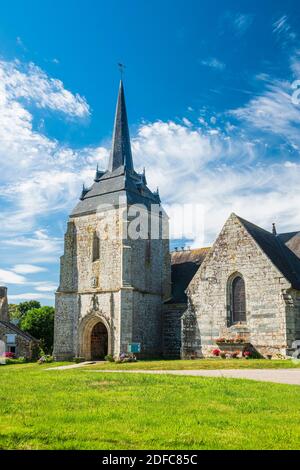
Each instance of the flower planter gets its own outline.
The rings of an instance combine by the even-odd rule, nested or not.
[[[217,342],[217,344],[220,350],[223,352],[229,353],[242,352],[242,353],[247,350],[251,349],[251,344],[246,342],[239,342],[241,343],[233,342]]]

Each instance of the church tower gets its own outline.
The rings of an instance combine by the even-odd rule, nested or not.
[[[162,208],[158,191],[153,193],[147,186],[145,171],[141,175],[135,171],[132,155],[123,84],[121,80],[120,85],[115,119],[112,148],[107,170],[102,172],[97,168],[94,183],[91,188],[83,188],[80,200],[70,216],[65,239],[64,254],[61,259],[60,284],[56,296],[54,355],[57,360],[65,360],[80,357],[90,360],[102,359],[107,353],[117,357],[122,353],[127,353],[135,342],[139,344],[141,357],[159,357],[162,353],[162,320],[163,302],[170,298],[170,258],[169,251],[168,218]]]

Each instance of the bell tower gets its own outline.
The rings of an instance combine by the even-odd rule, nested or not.
[[[54,355],[58,361],[81,356],[87,360],[102,359],[105,355],[110,354],[116,357],[123,352],[127,352],[132,343],[139,343],[141,350],[141,357],[156,357],[162,354],[162,320],[163,302],[170,297],[170,284],[169,225],[168,218],[162,207],[158,192],[153,192],[148,188],[145,171],[141,174],[135,171],[132,154],[123,82],[121,79],[117,103],[111,153],[106,171],[100,171],[97,165],[94,183],[90,188],[83,187],[80,200],[70,216],[65,239],[64,254],[61,259],[60,285],[56,294],[55,336]]]

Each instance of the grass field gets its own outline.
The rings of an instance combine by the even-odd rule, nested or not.
[[[234,369],[275,369],[300,368],[300,361],[296,363],[291,360],[248,360],[228,359],[224,360],[216,358],[218,359],[181,360],[168,360],[139,361],[135,363],[128,363],[122,364],[105,362],[107,363],[98,363],[94,365],[86,366],[90,369],[105,370],[174,370],[195,370]]]
[[[300,449],[300,388],[296,386],[281,385],[240,380],[186,377],[94,373],[90,370],[80,369],[60,371],[46,371],[47,366],[29,365],[0,366],[0,449],[184,449]]]

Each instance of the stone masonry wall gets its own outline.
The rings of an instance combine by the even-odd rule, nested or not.
[[[293,289],[291,289],[284,294],[284,298],[286,305],[286,316],[287,334],[287,338],[288,348],[292,353],[293,349],[293,344],[295,340],[300,341],[300,292]]]
[[[184,313],[187,308],[187,304],[165,304],[163,311],[163,355],[165,358],[180,359],[181,343],[181,320]]]
[[[288,344],[286,329],[286,304],[284,296],[290,285],[257,245],[236,216],[232,215],[227,222],[210,253],[205,260],[188,288],[188,295],[194,308],[200,335],[201,344],[196,354],[209,356],[215,345],[215,339],[219,337],[234,337],[241,333],[263,355],[280,353],[285,355]],[[228,296],[228,279],[235,273],[240,273],[244,278],[246,290],[246,305],[247,321],[246,325],[228,326],[229,301]]]
[[[168,240],[134,240],[124,238],[124,219],[124,208],[106,211],[103,213],[71,218],[65,238],[65,252],[61,259],[61,274],[60,285],[56,297],[55,339],[54,354],[57,359],[65,359],[77,356],[89,358],[89,332],[96,321],[102,321],[107,328],[109,336],[109,353],[117,356],[122,352],[126,352],[129,342],[141,342],[144,356],[159,356],[162,350],[162,325],[161,321],[162,307],[162,300],[170,294],[170,269]],[[93,251],[95,231],[100,235],[100,257],[94,261]]]
[[[8,308],[7,292],[7,288],[5,287],[0,287],[0,320],[7,321],[9,321]]]
[[[2,324],[0,324],[0,340],[4,342],[6,346],[6,335],[11,334],[16,335],[16,357],[24,357],[28,359],[32,359],[32,350],[34,343],[34,342],[26,338],[21,335],[16,334],[15,330],[11,329],[7,326]]]

